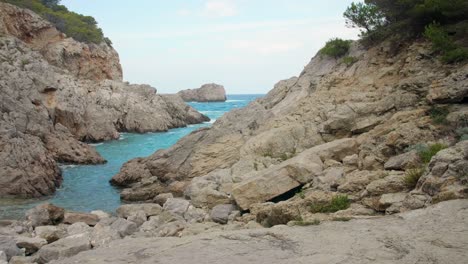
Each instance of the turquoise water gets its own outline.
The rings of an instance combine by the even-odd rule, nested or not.
[[[112,141],[96,144],[96,150],[109,162],[101,165],[61,165],[64,180],[61,187],[54,196],[39,200],[0,200],[0,219],[16,219],[22,217],[25,211],[41,202],[49,201],[68,210],[88,212],[94,210],[101,210],[112,212],[120,205],[119,190],[108,183],[111,177],[117,173],[125,162],[133,158],[149,156],[157,150],[168,148],[177,142],[180,138],[201,127],[210,126],[213,122],[231,109],[243,107],[262,95],[229,95],[227,102],[213,103],[188,103],[202,113],[210,117],[211,121],[206,123],[193,125],[183,128],[172,129],[166,132],[139,134],[129,133],[122,133],[119,140]]]

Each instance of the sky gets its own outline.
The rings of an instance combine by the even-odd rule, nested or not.
[[[296,76],[324,44],[328,39],[336,37],[356,40],[358,33],[356,29],[347,28],[342,13],[353,0],[166,0],[61,0],[63,4],[73,11],[94,17],[119,54],[124,73],[124,79],[129,82],[149,84],[157,89],[161,93],[174,93],[180,90],[199,87],[205,83],[216,83],[224,85],[228,94],[262,94],[268,92],[280,80]]]

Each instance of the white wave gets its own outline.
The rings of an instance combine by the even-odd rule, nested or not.
[[[208,122],[208,123],[212,124],[216,122],[217,119],[213,119]]]
[[[59,168],[65,169],[77,167],[79,165],[66,164],[62,164],[58,166],[61,167]]]
[[[100,143],[92,143],[88,145],[94,146],[98,146],[104,144],[102,142]]]

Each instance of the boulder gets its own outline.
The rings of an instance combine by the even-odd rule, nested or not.
[[[223,205],[218,205],[214,207],[211,211],[210,216],[213,221],[217,223],[223,224],[227,224],[228,220],[229,220],[229,216],[232,212],[236,210],[235,206],[231,204],[221,204]]]
[[[391,157],[384,165],[385,170],[404,170],[416,167],[421,161],[419,156],[416,151],[411,151],[395,156]]]
[[[30,238],[32,237],[25,237],[21,236],[16,238],[16,243],[17,247],[22,248],[26,249],[25,250],[26,255],[30,255],[38,251],[39,249],[48,244],[47,240],[46,240],[42,238],[36,237]]]
[[[4,251],[0,251],[0,264],[8,264],[8,261],[6,253]]]
[[[116,211],[118,216],[123,218],[127,218],[138,211],[144,211],[147,217],[148,217],[160,214],[162,212],[162,208],[160,205],[153,203],[147,203],[143,204],[128,204],[120,206]]]
[[[162,206],[163,206],[166,201],[170,198],[174,198],[173,194],[171,193],[161,193],[163,194],[159,194],[153,199],[153,203],[154,202]]]
[[[83,222],[77,222],[67,227],[67,231],[68,235],[74,235],[86,233],[90,233],[92,230],[92,228],[87,224]]]
[[[185,211],[184,218],[185,220],[190,223],[199,223],[204,221],[207,217],[207,212],[204,210],[200,208],[197,208],[191,205],[190,205],[186,212]]]
[[[51,243],[56,241],[67,236],[67,232],[63,227],[53,226],[39,226],[35,228],[35,233],[37,237],[45,239],[48,243]]]
[[[147,217],[145,212],[141,210],[135,212],[127,218],[127,220],[135,223],[138,227],[142,225],[143,223],[147,221]]]
[[[184,199],[178,198],[168,198],[163,207],[164,210],[168,211],[183,217],[185,213],[188,209],[190,205],[190,202]]]
[[[14,237],[0,235],[0,251],[2,251],[6,256],[8,260],[14,256],[19,256],[23,255],[23,252],[17,247],[16,242]]]
[[[185,228],[187,224],[183,221],[175,221],[163,225],[156,230],[157,236],[162,237],[167,237],[178,236],[180,232],[182,232]]]
[[[33,227],[52,224],[56,224],[60,223],[63,219],[65,210],[61,208],[49,203],[45,203],[37,206],[31,209],[26,212],[26,217],[27,219]]]
[[[64,218],[64,223],[71,224],[77,223],[80,222],[86,223],[87,225],[92,226],[96,225],[99,220],[99,217],[94,214],[84,213],[66,212]]]
[[[122,237],[128,236],[134,233],[138,230],[138,227],[136,223],[120,218],[113,222],[112,225],[109,227],[113,230],[117,231],[118,234]]]
[[[210,84],[203,84],[200,88],[194,89],[182,90],[177,93],[184,101],[188,102],[192,101],[199,102],[222,102],[226,101],[226,92],[223,86],[216,84],[212,83]]]
[[[380,195],[388,193],[394,193],[403,191],[407,190],[407,186],[405,184],[404,180],[405,176],[405,172],[399,171],[390,171],[389,175],[382,179],[377,180],[373,181],[366,187],[366,191],[371,195]]]
[[[114,229],[110,226],[105,226],[98,223],[93,229],[90,238],[91,245],[95,248],[100,247],[107,246],[111,241],[116,240],[121,238],[121,236],[118,231]]]
[[[345,174],[344,178],[340,179],[338,182],[339,185],[337,189],[339,192],[346,193],[357,193],[365,189],[367,185],[368,185],[373,181],[386,177],[389,173],[381,170],[377,171],[357,170],[350,173]]]
[[[89,234],[77,234],[56,241],[50,244],[44,246],[37,252],[40,262],[41,263],[45,263],[62,258],[70,257],[75,255],[83,251],[89,250],[91,249],[90,236]]]
[[[97,210],[89,212],[92,214],[97,215],[100,220],[104,218],[109,218],[110,216],[109,214],[101,210]]]

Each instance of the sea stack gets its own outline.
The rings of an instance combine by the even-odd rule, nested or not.
[[[180,91],[177,93],[184,101],[189,102],[222,102],[226,101],[226,92],[224,86],[213,83],[208,84],[203,84],[200,88],[194,89],[189,89]]]

